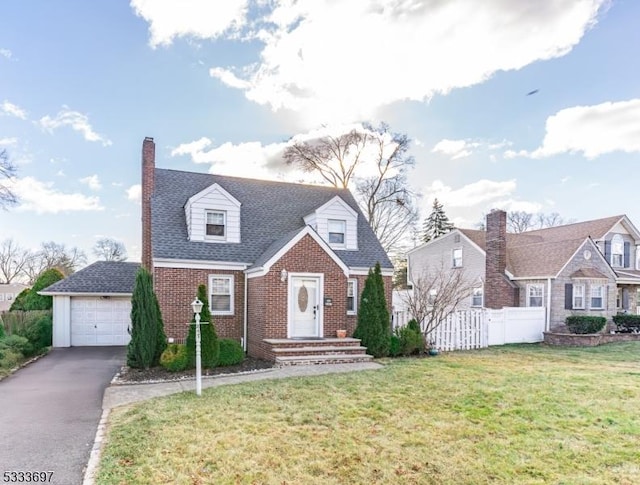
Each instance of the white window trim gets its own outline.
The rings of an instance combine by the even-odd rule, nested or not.
[[[234,315],[234,301],[235,297],[234,286],[234,275],[210,274],[208,280],[208,294],[210,311],[211,315]],[[214,279],[225,279],[229,280],[230,302],[230,310],[226,311],[214,311],[212,307],[213,300],[212,296],[212,292],[213,282]]]
[[[527,306],[528,307],[544,307],[545,304],[544,299],[544,284],[540,283],[535,283],[537,284],[528,284],[526,288],[527,288],[526,300]],[[541,292],[541,296],[539,297],[536,296],[535,298],[541,298],[541,305],[537,305],[535,306],[531,305],[531,290],[534,288],[539,288],[541,289],[540,294]]]
[[[624,241],[623,237],[619,234],[615,234],[611,240],[611,260],[610,262],[612,267],[620,268],[624,268]],[[616,243],[622,247],[619,248],[621,252],[614,252],[614,248]],[[616,262],[614,263],[615,256],[620,256],[619,264]]]
[[[586,309],[586,289],[584,284],[574,284],[573,286],[572,307],[574,309]],[[582,303],[580,306],[576,304],[576,297],[579,296],[582,298]],[[581,295],[576,294],[579,287],[581,290]]]
[[[336,248],[346,248],[347,228],[347,221],[342,219],[327,219],[327,241],[331,247]],[[332,223],[339,223],[342,227],[343,242],[341,243],[331,242],[330,237],[331,233],[340,234],[339,232],[331,231],[331,227]]]
[[[358,304],[358,281],[357,279],[353,279],[349,278],[348,281],[347,292],[348,290],[349,284],[353,283],[353,309],[349,310],[348,308],[347,310],[347,315],[355,315],[357,314]]]
[[[595,284],[591,285],[590,292],[590,309],[599,310],[604,310],[606,302],[605,300],[606,296],[606,286],[603,284]],[[593,306],[594,290],[599,287],[601,290],[600,296],[595,296],[595,298],[600,298],[602,302],[602,306]]]
[[[463,265],[463,249],[461,248],[454,248],[452,251],[452,267],[455,268],[461,268]],[[456,256],[455,258],[456,250],[460,252],[459,264],[456,264]]]
[[[228,229],[227,213],[223,210],[211,209],[205,209],[205,221],[204,234],[205,240],[214,241],[224,241],[227,239]],[[214,213],[223,215],[223,222],[224,232],[223,236],[207,235],[206,227],[207,225],[208,215]]]
[[[484,291],[483,286],[481,286],[473,288],[472,292],[471,301],[471,306],[475,308],[484,306]],[[475,296],[480,296],[480,305],[474,304],[474,300]],[[474,294],[476,290],[480,290],[480,291],[479,295]]]

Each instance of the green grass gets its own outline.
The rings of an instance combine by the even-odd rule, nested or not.
[[[535,345],[498,347],[480,351],[445,354],[436,358],[389,360],[383,370],[348,374],[252,383],[207,389],[199,399],[191,392],[114,410],[98,477],[97,484],[203,484],[207,483],[326,484],[390,483],[407,484],[480,484],[489,483],[522,484],[640,484],[640,344],[634,342],[587,349],[560,349]]]

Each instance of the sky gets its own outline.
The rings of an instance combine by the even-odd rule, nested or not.
[[[110,237],[125,243],[131,261],[140,260],[140,159],[143,137],[155,138],[157,167],[279,180],[316,181],[285,166],[281,156],[288,143],[323,133],[339,134],[361,123],[387,122],[392,131],[408,135],[415,163],[409,175],[410,187],[418,196],[421,220],[428,215],[434,198],[443,203],[446,214],[459,227],[474,228],[491,208],[560,214],[566,220],[581,221],[625,213],[640,227],[640,205],[637,193],[640,180],[640,1],[632,0],[484,0],[257,0],[94,0],[2,0],[0,6],[0,149],[6,149],[19,172],[9,183],[21,202],[0,213],[0,241],[9,238],[33,250],[47,240],[83,249],[91,262],[96,239]]]

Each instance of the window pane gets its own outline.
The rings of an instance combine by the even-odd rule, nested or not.
[[[335,244],[344,244],[344,234],[342,233],[336,233],[330,232],[329,235],[329,242]]]
[[[328,224],[329,242],[333,244],[344,244],[345,238],[345,232],[346,222],[342,220],[329,220]]]
[[[220,212],[208,212],[207,215],[207,223],[210,224],[223,225],[224,223],[224,214]]]
[[[353,297],[354,295],[354,283],[353,281],[349,281],[348,283],[347,294],[348,297]]]
[[[230,280],[226,278],[214,278],[212,281],[212,293],[217,294],[230,294]]]
[[[354,304],[354,300],[353,296],[348,296],[347,299],[347,311],[354,311],[355,307]]]
[[[231,307],[230,306],[231,300],[229,295],[212,295],[212,301],[211,305],[213,311],[230,311]]]

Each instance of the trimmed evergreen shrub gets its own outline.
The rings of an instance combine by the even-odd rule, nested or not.
[[[219,361],[218,366],[228,366],[242,363],[245,358],[245,354],[241,344],[237,340],[229,339],[220,339],[219,343],[220,347]]]
[[[25,300],[30,290],[29,288],[26,288],[20,292],[16,297],[13,302],[9,310],[10,312],[17,311],[26,311],[25,304]]]
[[[127,358],[127,365],[133,368],[148,368],[158,364],[160,357],[166,346],[166,338],[164,331],[162,318],[157,299],[153,290],[152,275],[144,268],[140,268],[137,273],[132,298],[131,323],[131,340],[128,345]]]
[[[207,294],[206,286],[203,284],[198,286],[197,297],[204,304],[200,316],[201,322],[209,322],[200,326],[201,334],[201,357],[202,367],[207,368],[212,368],[217,366],[220,352],[220,346],[210,312]],[[194,315],[189,330],[186,343],[188,353],[191,367],[195,367],[196,361],[195,326],[195,313]]]
[[[3,338],[0,342],[0,349],[8,349],[20,354],[26,357],[33,355],[33,346],[26,337],[18,335],[8,335]]]
[[[0,341],[5,335],[4,323],[2,318],[0,315]]]
[[[160,357],[160,365],[164,368],[171,372],[178,372],[187,369],[189,363],[189,359],[186,346],[179,344],[169,344]]]
[[[612,317],[613,321],[617,326],[617,331],[624,333],[640,333],[640,315],[632,314],[617,314]]]
[[[401,355],[401,342],[400,337],[398,337],[395,333],[390,335],[389,356],[393,357],[397,357]]]
[[[52,268],[47,270],[46,270],[39,275],[32,288],[28,290],[21,305],[25,311],[38,310],[51,310],[53,305],[52,302],[53,296],[47,296],[39,295],[38,292],[46,288],[56,282],[64,279],[64,275],[56,268]],[[14,304],[19,300],[17,298]],[[12,310],[14,309],[12,304]]]
[[[32,317],[27,319],[22,331],[19,334],[27,338],[33,346],[34,353],[37,353],[46,348],[52,345],[52,317],[51,313],[37,314],[41,312],[27,312],[30,313],[37,313]]]
[[[600,332],[606,324],[606,318],[599,316],[571,315],[567,317],[565,322],[571,333],[578,334],[591,334]]]
[[[405,326],[397,329],[400,343],[401,354],[405,356],[413,355],[421,352],[424,348],[424,342],[422,334],[409,326]]]
[[[391,329],[390,324],[389,313],[387,309],[384,287],[381,271],[380,264],[376,263],[374,270],[369,271],[361,297],[358,313],[358,321],[354,334],[354,338],[359,338],[367,349],[367,353],[376,357],[382,357],[388,355],[389,351]]]

